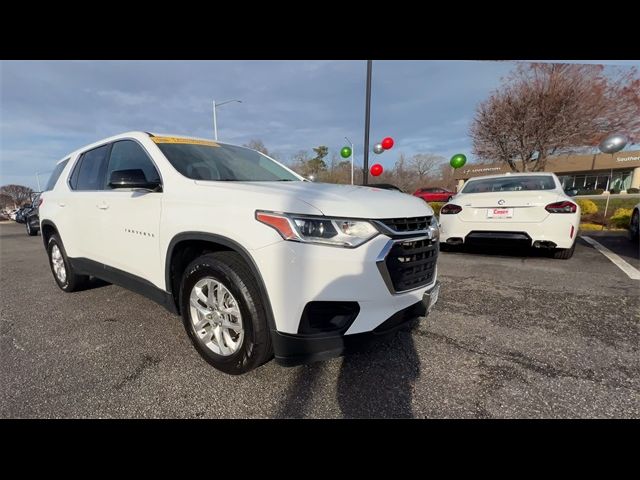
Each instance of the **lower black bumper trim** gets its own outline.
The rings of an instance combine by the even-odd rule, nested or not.
[[[390,338],[401,328],[411,326],[416,318],[427,315],[425,301],[420,301],[396,313],[390,317],[372,331],[348,335],[331,336],[299,335],[272,331],[272,338],[275,360],[278,364],[285,366],[294,366],[328,359],[364,350],[374,344]],[[428,301],[428,292],[425,297]]]

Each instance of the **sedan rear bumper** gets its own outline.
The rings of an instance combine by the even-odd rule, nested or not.
[[[551,215],[541,222],[464,222],[456,218],[458,215],[442,215],[440,219],[440,242],[450,244],[498,245],[505,244],[527,246],[541,246],[553,244],[558,248],[571,248],[577,236],[579,225],[579,216],[558,214]]]

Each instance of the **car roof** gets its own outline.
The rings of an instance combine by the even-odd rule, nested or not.
[[[153,137],[171,137],[212,142],[214,140],[210,138],[205,138],[181,134],[175,134],[159,133],[143,131],[129,131],[104,138],[78,148],[67,154],[57,161],[56,165],[73,156],[75,156],[79,153],[99,146],[103,144],[126,138],[135,138],[139,139]],[[241,146],[216,140],[214,142],[224,145]]]

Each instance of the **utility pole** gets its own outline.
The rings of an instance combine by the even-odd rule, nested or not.
[[[369,161],[369,143],[370,121],[371,88],[372,60],[367,60],[366,89],[366,99],[365,122],[364,149],[363,183],[364,185],[368,185]]]

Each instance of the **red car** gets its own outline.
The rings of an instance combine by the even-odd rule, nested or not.
[[[419,197],[428,202],[447,202],[451,200],[455,193],[442,188],[420,188],[412,195]]]

